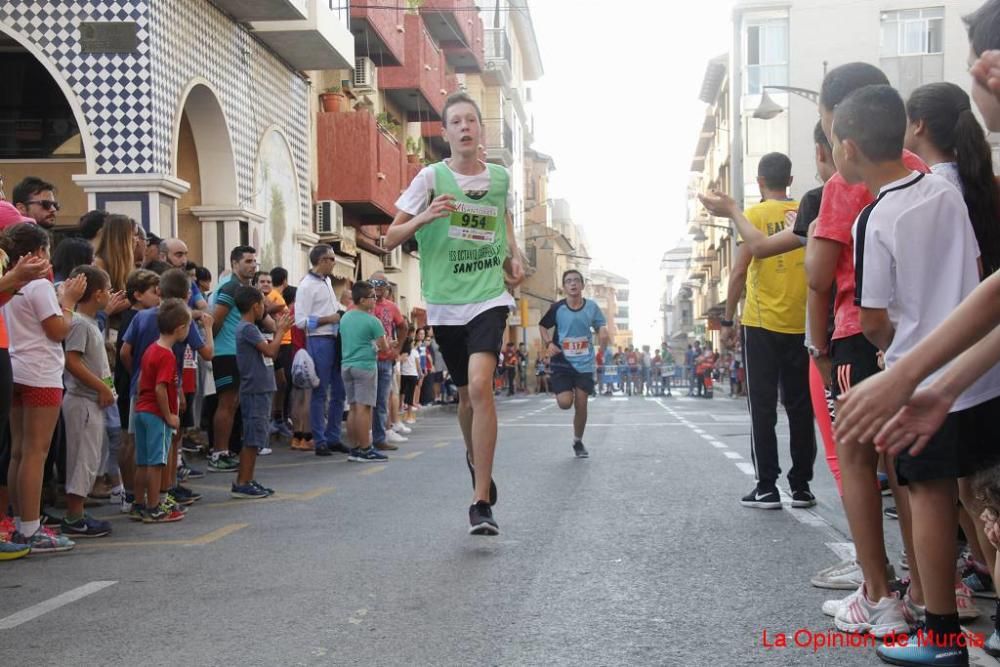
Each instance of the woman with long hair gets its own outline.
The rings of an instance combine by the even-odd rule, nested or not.
[[[64,355],[61,343],[69,331],[75,307],[86,289],[86,276],[79,275],[63,283],[58,294],[52,283],[43,277],[34,279],[19,289],[4,307],[4,317],[9,330],[13,387],[10,427],[12,443],[12,455],[8,473],[8,479],[16,529],[11,541],[29,545],[33,552],[67,551],[75,544],[65,537],[55,535],[40,527],[40,503],[43,469],[62,402]],[[26,256],[48,261],[49,238],[45,230],[35,224],[21,223],[8,228],[0,236],[0,248],[14,265]]]
[[[119,214],[111,214],[106,221],[95,254],[95,265],[104,270],[110,277],[112,291],[121,291],[125,289],[128,276],[135,267],[135,257],[136,239],[138,235],[138,226],[135,221],[127,216]]]
[[[917,154],[930,166],[932,172],[946,178],[962,192],[981,253],[982,277],[987,277],[1000,267],[1000,192],[993,171],[991,148],[984,131],[973,113],[969,95],[957,85],[946,81],[919,86],[911,95],[906,105],[909,122],[906,137],[906,148]]]
[[[992,152],[983,129],[974,115],[969,95],[957,85],[945,81],[922,86],[914,90],[906,104],[908,122],[905,145],[928,164],[932,172],[946,178],[962,193],[980,251],[980,277],[985,278],[1000,268],[1000,191],[993,173]],[[987,538],[979,504],[972,491],[969,478],[959,478],[958,485],[961,504],[958,509],[960,522],[965,530],[972,555],[963,565],[962,580],[956,582],[956,597],[960,618],[971,618],[975,610],[971,595],[991,593],[993,588],[992,574],[997,566],[997,552]]]

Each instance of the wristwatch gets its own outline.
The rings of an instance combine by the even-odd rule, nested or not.
[[[720,319],[720,325],[724,327],[733,327],[734,325],[734,320],[732,320]]]
[[[814,359],[824,357],[828,355],[828,346],[826,346],[819,348],[811,344],[810,343],[807,347],[808,354]]]

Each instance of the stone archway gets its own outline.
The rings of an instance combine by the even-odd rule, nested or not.
[[[190,190],[181,197],[178,206],[178,225],[175,233],[187,243],[193,260],[217,270],[217,230],[211,228],[217,223],[206,223],[191,211],[209,207],[224,209],[238,209],[239,205],[235,155],[227,121],[218,95],[207,80],[195,79],[190,82],[181,95],[175,115],[171,167],[173,175],[191,184]]]
[[[62,208],[57,215],[57,238],[61,237],[61,231],[75,224],[88,207],[87,194],[74,182],[73,178],[97,173],[96,154],[94,139],[80,100],[57,65],[32,41],[9,26],[0,24],[0,69],[4,77],[3,122],[0,126],[0,176],[3,180],[4,195],[9,199],[15,186],[26,176],[37,177],[54,185]]]

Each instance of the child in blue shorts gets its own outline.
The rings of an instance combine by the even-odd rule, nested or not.
[[[276,384],[273,362],[269,366],[264,359],[274,360],[278,355],[284,333],[290,330],[293,321],[287,311],[277,319],[275,332],[271,340],[266,340],[257,325],[265,317],[264,296],[258,289],[248,286],[239,286],[234,293],[235,305],[242,317],[235,331],[236,348],[236,360],[240,378],[239,401],[242,414],[243,444],[236,481],[231,486],[231,497],[239,499],[257,499],[266,498],[274,493],[273,489],[261,486],[254,478],[255,463],[260,450],[269,446],[273,397],[276,390]]]
[[[172,350],[172,345],[187,338],[191,315],[185,303],[179,299],[165,299],[157,314],[157,323],[160,333],[159,339],[145,351],[141,360],[138,392],[135,409],[135,444],[137,468],[134,487],[135,497],[131,517],[146,523],[160,523],[177,521],[185,517],[182,512],[161,502],[160,496],[162,468],[167,464],[167,456],[173,433],[179,426],[179,418],[177,360]]]

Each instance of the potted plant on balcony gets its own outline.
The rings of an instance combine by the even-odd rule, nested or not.
[[[419,10],[422,6],[426,0],[406,0],[406,4],[408,13],[413,14],[418,14]]]
[[[416,138],[411,136],[407,136],[406,141],[407,160],[409,164],[416,164],[420,163],[423,150],[423,145],[422,138]]]
[[[338,112],[342,110],[346,99],[341,85],[335,85],[326,89],[320,96],[321,103],[324,112]]]
[[[376,121],[380,129],[386,135],[394,140],[397,140],[396,134],[401,127],[401,123],[397,121],[390,115],[386,112],[383,111],[376,115]]]

